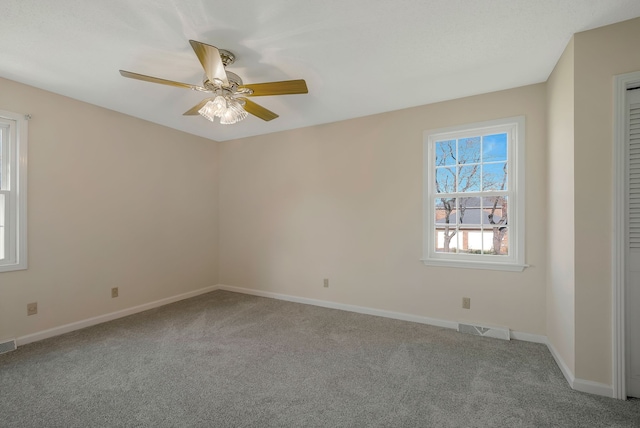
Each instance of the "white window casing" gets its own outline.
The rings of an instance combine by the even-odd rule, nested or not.
[[[525,162],[524,158],[525,142],[525,116],[520,116],[447,128],[425,131],[423,147],[424,164],[423,193],[423,263],[428,266],[436,266],[514,271],[522,271],[525,267]],[[506,155],[502,148],[499,155],[492,155],[492,145],[505,147],[506,140]],[[472,153],[474,159],[462,155]],[[496,208],[497,201],[501,201],[500,208]]]
[[[629,94],[629,104],[627,113],[628,119],[628,150],[627,155],[628,183],[627,187],[628,207],[628,250],[632,251],[636,251],[640,250],[640,103],[633,100],[640,99],[640,89],[637,89]]]
[[[23,115],[0,110],[0,272],[27,269],[27,264],[27,124],[27,118]]]

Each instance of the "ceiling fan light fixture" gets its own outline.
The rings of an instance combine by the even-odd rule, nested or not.
[[[277,114],[245,97],[302,94],[308,93],[306,82],[302,79],[273,82],[257,83],[245,85],[239,75],[225,69],[236,60],[233,53],[195,40],[188,40],[204,70],[204,74],[202,86],[183,83],[127,71],[120,69],[120,73],[123,77],[210,93],[212,97],[201,101],[182,115],[187,116],[200,115],[210,121],[215,123],[215,117],[219,118],[219,124],[234,124],[243,120],[250,114],[265,121],[270,121],[277,118]]]
[[[241,102],[228,96],[218,95],[213,100],[209,100],[198,112],[203,117],[212,122],[218,117],[221,124],[234,124],[245,119],[249,114],[245,111]]]
[[[220,124],[234,124],[245,119],[248,115],[248,112],[245,111],[242,105],[238,100],[232,99],[227,99],[227,108],[220,116]]]
[[[228,107],[228,105],[227,98],[221,95],[217,95],[211,102],[212,104],[213,114],[214,116],[218,116],[222,114]]]
[[[214,103],[210,99],[203,107],[198,110],[198,113],[203,117],[212,122],[214,122],[216,116],[215,113],[216,107]]]

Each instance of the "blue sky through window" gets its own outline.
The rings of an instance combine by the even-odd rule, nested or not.
[[[436,167],[435,174],[438,193],[490,191],[507,190],[507,173],[506,169],[507,155],[507,133],[491,134],[491,135],[467,137],[458,139],[444,140],[435,142]]]
[[[506,161],[507,159],[507,136],[506,132],[501,134],[488,135],[483,137],[483,162]]]

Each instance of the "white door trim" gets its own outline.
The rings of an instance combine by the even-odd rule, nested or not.
[[[613,159],[613,204],[612,223],[613,227],[612,242],[612,283],[613,287],[612,304],[612,342],[613,398],[626,399],[625,317],[625,256],[626,252],[625,243],[625,227],[626,217],[625,213],[626,185],[626,131],[625,127],[626,119],[626,91],[630,86],[640,84],[640,72],[635,72],[614,76]]]

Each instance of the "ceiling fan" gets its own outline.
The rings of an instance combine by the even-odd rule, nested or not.
[[[172,86],[181,87],[197,91],[211,93],[211,97],[205,99],[184,113],[184,115],[200,115],[213,122],[217,116],[221,124],[231,124],[236,123],[246,118],[250,114],[267,121],[277,118],[277,114],[251,101],[247,97],[294,94],[304,94],[309,93],[304,79],[252,84],[244,84],[240,76],[224,69],[235,61],[234,53],[197,41],[189,41],[205,72],[203,82],[201,86],[173,81],[121,70],[120,74],[124,77]]]

